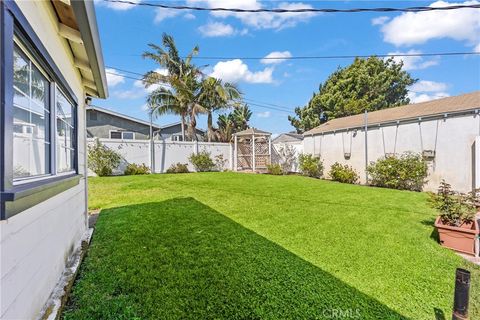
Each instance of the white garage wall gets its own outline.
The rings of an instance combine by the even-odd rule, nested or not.
[[[390,153],[399,154],[408,151],[420,153],[424,150],[436,150],[435,159],[428,162],[429,168],[428,182],[424,190],[435,191],[443,178],[450,183],[454,189],[464,192],[470,191],[473,187],[475,178],[474,173],[474,143],[480,129],[480,116],[473,114],[458,116],[449,116],[444,118],[418,121],[408,123],[368,126],[368,162],[374,161]],[[304,152],[319,155],[323,160],[325,167],[325,172],[328,172],[331,165],[336,162],[350,165],[360,173],[361,182],[365,184],[365,134],[363,129],[331,132],[313,136],[306,136],[304,140]],[[349,159],[345,159],[344,152],[352,154]]]
[[[211,158],[215,161],[217,156],[222,156],[225,161],[225,165],[223,169],[232,169],[232,151],[230,143],[186,142],[155,141],[154,144],[155,155],[154,153],[155,173],[164,173],[173,164],[179,163],[188,164],[189,170],[194,171],[194,168],[188,159],[192,153],[206,151],[211,154]],[[104,139],[98,139],[102,144],[113,150],[119,152],[122,157],[122,161],[120,165],[114,173],[122,175],[126,167],[130,163],[150,165],[150,140],[126,140]],[[89,138],[89,144],[93,144],[95,140]],[[89,171],[89,175],[93,175],[93,172]]]

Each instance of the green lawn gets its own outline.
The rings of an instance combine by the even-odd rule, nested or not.
[[[472,270],[471,319],[480,319],[480,268],[466,262],[451,251],[440,247],[434,239],[433,226],[435,212],[428,208],[425,194],[342,184],[296,176],[275,176],[231,173],[201,173],[189,174],[111,177],[89,179],[90,208],[103,208],[88,254],[82,266],[64,317],[68,319],[322,319],[441,319],[451,319],[455,267],[463,267]]]

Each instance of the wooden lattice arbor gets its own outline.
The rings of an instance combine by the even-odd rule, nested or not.
[[[272,150],[271,143],[271,133],[270,133],[253,128],[250,128],[234,134],[234,167],[235,171],[249,171],[253,172],[262,171],[266,171],[267,165],[271,163]]]

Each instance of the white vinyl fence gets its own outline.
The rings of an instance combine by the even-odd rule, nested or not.
[[[210,153],[213,160],[218,163],[223,159],[223,169],[232,169],[233,148],[229,143],[207,142],[167,142],[160,140],[154,141],[154,151],[153,155],[154,163],[154,173],[164,173],[173,164],[180,163],[188,165],[190,171],[194,171],[194,168],[188,159],[192,153],[196,153],[206,151]],[[151,161],[150,140],[127,140],[105,139],[98,139],[102,144],[113,150],[118,152],[122,157],[122,161],[118,168],[114,172],[114,174],[122,174],[128,164],[134,163],[139,165],[144,164],[150,167]],[[96,139],[89,139],[87,144],[92,145]],[[88,175],[95,175],[90,170]]]

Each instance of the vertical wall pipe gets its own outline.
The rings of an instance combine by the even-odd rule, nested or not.
[[[369,111],[365,110],[365,118],[364,116],[365,122],[365,129],[364,127],[365,133],[365,179],[366,179],[365,183],[368,184],[368,170],[367,172],[368,164],[368,112]]]

